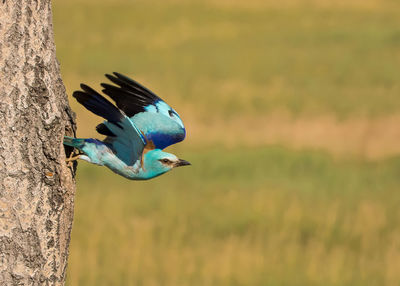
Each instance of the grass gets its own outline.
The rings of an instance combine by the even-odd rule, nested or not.
[[[67,285],[161,285],[165,286],[202,285],[398,285],[400,281],[400,214],[399,210],[400,160],[394,147],[400,138],[395,128],[400,108],[398,71],[400,40],[399,3],[391,0],[340,1],[302,0],[263,1],[171,0],[162,1],[82,0],[58,1],[53,2],[57,51],[65,84],[70,95],[82,82],[98,87],[106,72],[119,71],[138,79],[168,101],[182,116],[187,125],[188,139],[172,148],[173,152],[193,163],[192,167],[178,169],[149,182],[132,182],[115,175],[107,169],[81,163],[78,170],[75,218],[69,260]],[[78,135],[82,137],[97,136],[93,128],[100,120],[83,109],[72,99],[71,104],[78,116]],[[387,154],[368,160],[369,148],[376,154]],[[342,140],[328,135],[330,131]]]
[[[400,279],[397,269],[400,265],[400,246],[398,242],[400,235],[399,199],[398,195],[400,163],[399,157],[374,164],[351,160],[334,160],[327,154],[309,151],[295,152],[279,147],[271,147],[252,150],[232,150],[228,153],[219,148],[205,151],[185,154],[194,164],[193,168],[178,169],[154,181],[134,183],[117,177],[107,170],[82,164],[79,171],[75,220],[69,265],[68,285],[395,285]]]
[[[294,8],[272,8],[248,9],[214,6],[196,1],[190,3],[185,1],[152,3],[131,1],[121,2],[99,1],[95,4],[75,1],[59,2],[55,5],[56,35],[58,54],[61,59],[65,81],[73,83],[73,89],[83,77],[93,82],[103,81],[102,74],[116,69],[143,79],[157,91],[161,91],[171,99],[190,105],[201,115],[208,111],[225,116],[243,114],[261,114],[281,108],[296,114],[310,113],[323,114],[327,112],[346,117],[356,114],[381,115],[395,112],[400,108],[399,85],[397,71],[400,61],[398,50],[400,46],[400,18],[390,5],[377,11],[361,9],[345,9],[341,8],[323,9],[307,5]]]

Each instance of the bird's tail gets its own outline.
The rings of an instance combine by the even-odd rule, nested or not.
[[[75,138],[67,136],[64,136],[63,144],[69,146],[76,148],[80,150],[84,147],[85,141],[84,139]]]

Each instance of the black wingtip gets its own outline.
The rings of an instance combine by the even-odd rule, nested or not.
[[[115,137],[115,134],[107,128],[105,124],[102,123],[96,126],[96,128],[97,132],[104,135],[108,136]]]
[[[92,88],[82,83],[80,86],[82,90],[74,91],[72,95],[75,99],[87,109],[95,114],[104,118],[111,122],[117,124],[124,117],[120,110],[109,101]]]
[[[97,91],[85,84],[81,83],[80,85],[81,89],[87,93],[92,94],[98,95],[101,96]]]
[[[74,91],[72,94],[73,97],[76,98],[80,95],[77,94],[81,92],[82,91]]]
[[[105,74],[105,77],[111,81],[113,80],[111,79],[115,77],[114,76],[110,74]],[[113,74],[114,74],[114,73],[113,72]]]
[[[161,99],[151,91],[134,80],[120,73],[116,72],[112,72],[112,74],[105,74],[106,78],[111,81],[112,84],[108,83],[100,83],[103,88],[102,92],[110,97],[122,111],[124,111],[127,116],[131,117],[139,112],[143,112],[145,107],[149,105],[153,104]]]
[[[101,83],[100,86],[104,88],[103,89],[107,88],[112,85],[105,83]],[[105,91],[103,90],[102,90],[103,92]]]

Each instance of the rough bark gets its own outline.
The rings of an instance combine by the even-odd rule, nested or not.
[[[69,107],[55,54],[50,0],[0,0],[0,170],[0,285],[64,285],[73,213],[73,203],[75,184],[72,170],[68,168],[65,162],[65,153],[62,141],[64,134],[70,135],[74,134],[74,117]]]

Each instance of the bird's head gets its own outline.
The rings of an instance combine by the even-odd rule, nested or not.
[[[174,168],[182,166],[191,165],[188,161],[179,158],[173,154],[165,152],[159,149],[155,149],[147,152],[143,157],[144,171],[146,174],[146,178],[150,179],[151,178],[158,176],[167,172]]]

